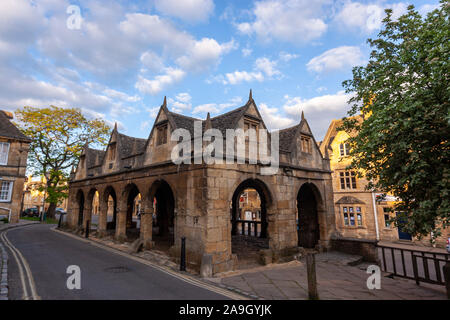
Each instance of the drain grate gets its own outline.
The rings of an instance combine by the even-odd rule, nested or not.
[[[121,266],[116,266],[118,267],[110,267],[103,270],[110,273],[125,273],[131,271],[129,268]]]

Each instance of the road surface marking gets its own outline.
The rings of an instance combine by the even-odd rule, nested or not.
[[[59,230],[55,227],[50,230],[52,230],[68,237],[71,237],[80,241],[85,242],[111,252],[133,260],[154,268],[159,270],[165,273],[188,283],[207,290],[217,293],[234,300],[249,300],[249,298],[212,285],[206,283],[186,275],[180,274],[172,270],[163,267],[142,258],[134,256],[129,254],[107,246],[97,242],[93,240],[81,238],[75,235],[65,232]]]
[[[19,267],[19,272],[21,280],[24,293],[24,299],[27,300],[31,299],[36,300],[41,300],[37,293],[35,284],[33,276],[30,268],[28,263],[22,254],[9,240],[6,236],[9,230],[7,230],[1,234],[1,238],[6,246],[8,247],[13,254],[17,263]],[[26,280],[28,280],[28,284],[31,291],[31,298],[28,294],[28,290],[26,284]],[[25,273],[24,271],[25,268]]]

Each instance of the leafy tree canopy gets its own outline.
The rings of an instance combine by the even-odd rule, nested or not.
[[[48,216],[53,216],[54,210],[60,201],[67,196],[67,183],[70,170],[77,162],[85,145],[90,144],[101,146],[106,144],[108,140],[110,129],[102,119],[87,119],[77,108],[61,108],[54,106],[46,108],[37,108],[27,106],[15,112],[18,126],[24,134],[32,139],[30,146],[28,162],[28,170],[34,175],[44,175],[47,180],[47,191],[48,195],[46,201],[50,204]]]
[[[350,134],[351,155],[353,159],[351,167],[361,170],[371,182],[369,188],[391,193],[402,200],[395,206],[395,211],[402,212],[401,217],[393,220],[397,226],[402,220],[405,224],[403,229],[416,236],[426,235],[433,231],[438,236],[442,227],[448,227],[450,223],[450,124],[449,85],[450,34],[449,17],[450,4],[447,0],[441,2],[439,8],[423,17],[412,6],[408,6],[408,12],[396,20],[392,20],[392,10],[386,10],[387,15],[383,22],[383,27],[376,39],[367,39],[372,49],[368,65],[353,68],[353,78],[342,83],[347,92],[355,95],[350,99],[351,109],[342,127]],[[362,114],[363,120],[353,117]]]

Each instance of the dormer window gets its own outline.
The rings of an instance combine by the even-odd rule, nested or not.
[[[155,144],[159,145],[166,144],[167,142],[167,132],[168,126],[169,125],[165,124],[157,127],[157,143]]]
[[[109,147],[109,151],[108,160],[111,161],[115,160],[116,156],[116,143],[114,142],[115,143],[111,143]]]
[[[257,142],[258,140],[258,132],[259,124],[257,121],[245,120],[244,123],[244,132],[247,133],[249,129],[253,129],[255,133],[256,139]],[[249,135],[246,136],[246,141],[250,140],[249,139]]]
[[[340,146],[340,156],[348,156],[350,151],[350,147],[348,143],[341,143]]]
[[[301,136],[301,146],[302,152],[308,153],[312,153],[312,151],[311,138],[306,136]]]
[[[80,159],[79,163],[79,167],[80,169],[84,169],[85,161],[85,156],[83,155]]]
[[[10,144],[5,142],[0,142],[0,165],[7,165],[8,161],[8,157]]]

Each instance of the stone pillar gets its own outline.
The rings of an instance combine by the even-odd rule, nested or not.
[[[107,223],[107,219],[108,203],[99,199],[99,211],[98,230],[98,234],[100,237],[104,237],[106,235]]]
[[[91,226],[92,206],[92,202],[90,203],[85,203],[83,213],[83,227],[84,231],[86,229],[87,221],[89,220]]]
[[[126,239],[126,220],[127,213],[126,204],[124,205],[119,202],[121,201],[118,201],[117,206],[117,210],[115,238],[117,241],[124,242]]]
[[[73,196],[71,195],[69,190],[69,194],[67,208],[67,214],[66,223],[67,223],[69,228],[75,228],[76,226],[76,216],[75,212],[77,212],[77,207],[74,202],[73,200]]]
[[[152,236],[153,213],[153,207],[151,202],[149,201],[143,201],[142,203],[142,207],[140,227],[140,237],[143,242],[143,245],[145,249],[149,249],[153,247]]]

